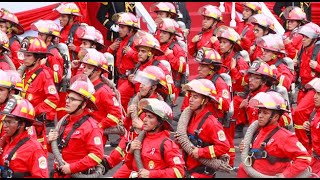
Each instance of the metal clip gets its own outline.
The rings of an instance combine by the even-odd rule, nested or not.
[[[252,154],[247,156],[244,161],[244,165],[248,167],[251,166],[252,166],[252,160],[253,152]]]

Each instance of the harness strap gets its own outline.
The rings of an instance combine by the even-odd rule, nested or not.
[[[30,139],[30,137],[26,137],[24,138],[20,141],[18,142],[16,146],[12,149],[4,163],[5,170],[9,170],[8,169],[10,165],[10,162],[13,156],[18,149]]]
[[[101,82],[95,86],[94,87],[95,91],[98,91],[104,84],[105,83]]]
[[[23,83],[24,87],[23,90],[25,91],[21,93],[23,94],[21,94],[24,99],[28,88],[30,85],[43,69],[41,68],[40,68],[36,70],[31,76],[29,80],[28,79],[26,86],[24,82],[25,80],[26,73],[25,72],[22,78]]]

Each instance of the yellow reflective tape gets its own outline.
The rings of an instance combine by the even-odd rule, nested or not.
[[[213,145],[211,145],[210,147],[209,145],[209,150],[211,157],[211,158],[215,158],[216,157],[215,154]]]
[[[57,107],[57,105],[50,101],[51,100],[45,99],[44,102],[48,105],[54,109],[58,108]]]
[[[231,148],[230,147],[229,152],[235,153],[235,148]]]
[[[184,62],[180,57],[179,66],[178,72],[181,73],[182,73],[183,69],[183,66]]]
[[[279,84],[277,85],[283,86],[283,83],[285,76],[281,75],[279,80]]]
[[[173,169],[177,178],[182,178],[182,176],[179,170],[175,167],[173,167]]]
[[[300,159],[305,159],[311,162],[312,158],[313,157],[305,156],[299,156],[295,158]]]
[[[171,84],[168,84],[168,88],[169,94],[173,94],[172,89],[172,88]]]
[[[247,84],[245,81],[245,77],[242,77],[241,87],[242,86],[246,86]]]
[[[118,146],[115,148],[116,152],[117,150],[124,159],[125,156],[125,152]]]
[[[286,116],[282,116],[282,117],[284,121],[284,125],[287,126],[288,126],[289,123],[287,117]]]
[[[59,82],[58,78],[58,74],[55,70],[54,73],[54,82],[57,83]]]
[[[302,125],[296,125],[295,123],[294,128],[297,129],[304,129]]]
[[[119,119],[111,114],[108,114],[107,117],[108,118],[112,120],[113,121],[118,124],[119,123]]]
[[[221,110],[222,110],[222,101],[223,101],[222,97],[219,98],[219,102],[218,109]]]
[[[67,109],[64,107],[60,107],[62,108],[56,108],[56,111],[63,111]]]
[[[103,161],[97,156],[93,153],[89,153],[88,156],[99,164]]]
[[[38,138],[37,141],[41,143],[44,142],[44,138]]]

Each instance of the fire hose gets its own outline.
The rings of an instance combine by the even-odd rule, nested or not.
[[[94,173],[90,174],[82,174],[81,172],[79,173],[71,174],[71,177],[74,178],[97,178],[102,175],[104,174],[105,170],[104,166],[100,164],[98,164],[95,168],[95,169]],[[61,166],[65,164],[65,162],[63,159],[58,147],[57,140],[55,140],[51,142],[51,145],[52,151],[55,157],[58,162],[59,166]],[[59,121],[55,129],[55,131],[59,132],[57,131],[59,130],[62,123],[65,119],[67,116],[64,117],[64,118]]]
[[[254,121],[248,128],[247,130],[243,141],[245,146],[244,149],[241,154],[241,161],[243,164],[244,169],[250,177],[255,178],[277,178],[277,176],[271,176],[263,174],[257,171],[252,167],[252,163],[247,162],[250,161],[250,156],[248,155],[249,149],[249,145],[250,145],[254,134],[257,129],[259,128],[258,121]],[[310,166],[308,166],[303,172],[296,177],[297,178],[306,178],[310,177],[312,171]]]
[[[9,55],[7,53],[3,53],[3,57],[5,58],[3,58],[6,63],[7,61],[7,63],[10,67],[11,70],[16,70],[14,63],[13,63],[11,58],[7,56]]]
[[[134,156],[136,163],[136,164],[138,168],[138,170],[140,170],[144,168],[143,165],[141,157],[141,151],[139,150],[134,150]],[[141,130],[137,138],[138,141],[142,142],[145,136],[145,131],[143,130],[142,132]]]
[[[183,150],[187,152],[188,156],[189,155],[191,154],[193,149],[194,149],[194,146],[189,139],[187,135],[187,127],[189,123],[191,116],[192,112],[188,106],[181,114],[180,118],[178,122],[176,134],[176,140],[181,146]],[[203,158],[199,158],[198,161],[202,164],[211,168],[222,171],[230,173],[233,169],[229,164],[230,157],[227,153],[221,156],[222,157],[211,159]]]

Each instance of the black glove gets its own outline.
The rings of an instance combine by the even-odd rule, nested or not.
[[[105,171],[103,175],[108,174],[106,173],[110,170],[108,169],[112,169],[111,168],[108,162],[105,157],[104,157],[101,163],[105,168]]]

